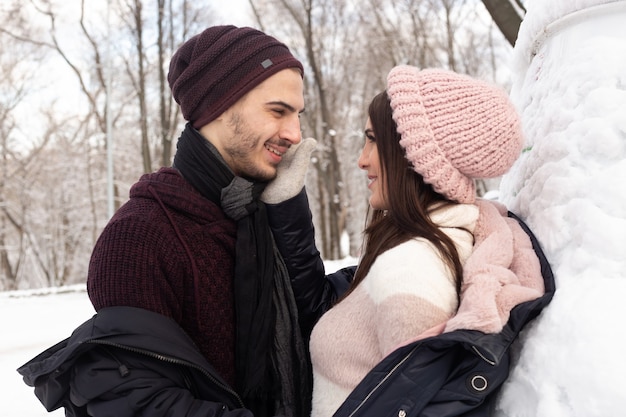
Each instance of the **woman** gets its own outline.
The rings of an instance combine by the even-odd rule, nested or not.
[[[517,332],[551,299],[552,275],[540,249],[516,220],[508,217],[504,206],[476,198],[474,179],[502,176],[521,153],[523,139],[518,115],[504,92],[484,82],[449,71],[398,66],[389,73],[387,89],[372,100],[365,129],[365,143],[359,159],[359,167],[368,173],[370,210],[362,256],[347,293],[319,319],[311,334],[310,347],[314,378],[312,417],[339,415],[404,415],[460,415],[467,412],[485,413],[490,399],[508,373],[508,349]],[[514,306],[521,306],[509,323],[510,313]],[[551,292],[545,296],[544,276]]]
[[[335,303],[338,293],[329,290],[328,280],[309,278],[310,288],[306,293],[295,293],[298,304],[310,311],[325,312],[314,327],[309,341],[314,374],[313,417],[341,416],[416,415],[432,416],[463,415],[487,415],[490,401],[508,374],[508,349],[520,330],[550,301],[554,288],[551,270],[532,234],[500,204],[476,199],[474,179],[500,176],[508,170],[520,153],[523,140],[518,116],[504,92],[484,82],[449,71],[399,66],[391,70],[386,91],[376,96],[371,103],[359,165],[369,176],[370,208],[362,256],[346,293]],[[314,264],[312,252],[301,251],[303,234],[290,229],[287,213],[303,213],[295,199],[274,210],[272,227],[291,274],[302,282],[304,266]]]
[[[472,232],[478,216],[478,207],[470,204],[459,204],[434,191],[421,175],[411,169],[399,142],[400,138],[394,123],[387,93],[383,92],[375,97],[369,108],[369,117],[365,130],[365,144],[358,162],[360,168],[366,171],[369,179],[371,217],[365,232],[365,248],[348,295],[322,317],[313,330],[310,346],[314,370],[314,391],[313,416],[330,416],[371,369],[401,343],[449,319],[457,309],[459,288],[462,277],[462,266],[472,250],[473,238]]]

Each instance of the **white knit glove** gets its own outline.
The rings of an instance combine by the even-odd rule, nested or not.
[[[302,190],[307,170],[310,163],[310,157],[316,146],[317,141],[313,138],[307,138],[302,140],[300,144],[296,145],[292,145],[283,157],[277,168],[277,175],[266,187],[260,197],[262,201],[268,204],[277,204],[296,196]]]

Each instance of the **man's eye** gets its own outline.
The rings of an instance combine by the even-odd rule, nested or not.
[[[276,114],[281,115],[285,114],[285,110],[283,109],[275,109],[273,110]]]

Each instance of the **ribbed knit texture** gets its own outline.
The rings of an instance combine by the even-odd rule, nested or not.
[[[381,254],[374,263],[369,273],[350,295],[323,315],[315,327],[311,336],[310,346],[314,375],[313,408],[312,417],[330,417],[366,374],[384,357],[404,342],[421,334],[435,326],[444,324],[455,312],[457,307],[457,296],[453,275],[442,261],[439,252],[426,240],[417,238],[408,241]],[[473,205],[459,205],[436,211],[431,218],[455,241],[462,262],[470,255],[473,242],[471,231],[478,217],[478,208]]]
[[[234,273],[234,254],[236,227],[233,221],[225,217],[218,207],[203,197],[172,168],[163,168],[156,173],[145,175],[131,188],[129,201],[118,210],[100,236],[94,248],[90,264],[87,285],[90,298],[96,310],[109,306],[133,306],[156,312],[172,318],[188,333],[203,354],[229,384],[234,385],[235,320],[232,281]]]
[[[420,69],[402,64],[389,72],[387,92],[390,98],[394,119],[401,137],[400,143],[413,167],[437,191],[452,200],[464,203],[471,203],[476,199],[474,179],[497,177],[503,175],[520,155],[523,139],[519,117],[504,91],[497,87],[468,76],[441,69]]]
[[[171,59],[168,76],[168,80],[174,98],[179,105],[185,119],[192,122],[194,127],[198,129],[212,121],[248,92],[270,76],[286,68],[298,68],[303,75],[303,66],[291,53],[285,45],[274,38],[256,29],[229,25],[211,27],[190,39],[181,46]]]

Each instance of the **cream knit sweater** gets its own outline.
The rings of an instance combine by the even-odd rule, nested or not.
[[[310,346],[314,377],[312,417],[329,417],[334,413],[365,375],[388,354],[401,345],[430,329],[445,322],[453,316],[457,308],[457,296],[453,276],[432,244],[421,238],[415,238],[389,250],[379,256],[362,282],[350,295],[323,315],[313,330],[310,341]],[[473,232],[479,213],[478,206],[465,204],[438,210],[431,217],[456,244],[462,263],[467,259],[472,251],[473,235],[467,231]]]

